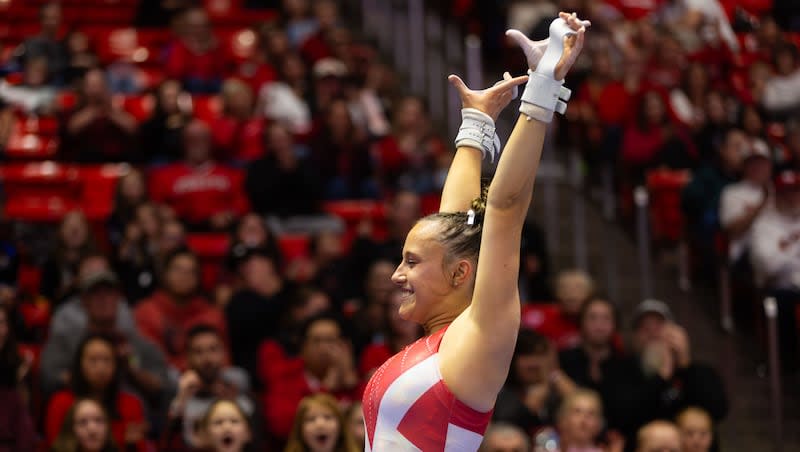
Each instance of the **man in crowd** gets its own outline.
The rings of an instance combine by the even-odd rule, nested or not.
[[[681,439],[680,433],[678,429],[673,423],[666,421],[653,421],[644,426],[638,431],[636,452],[682,452]]]

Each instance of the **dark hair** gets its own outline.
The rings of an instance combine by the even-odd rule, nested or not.
[[[579,312],[578,321],[581,328],[582,328],[587,314],[590,307],[595,304],[605,304],[611,310],[612,316],[614,322],[615,328],[619,325],[619,312],[616,307],[604,293],[594,293],[583,303]]]
[[[469,224],[471,212],[439,212],[424,217],[419,221],[436,221],[442,224],[439,241],[443,243],[447,250],[446,257],[447,262],[457,258],[469,258],[477,261],[481,244],[483,218],[486,207],[489,185],[487,181],[483,181],[480,196],[472,201],[471,211],[474,216],[474,224]]]
[[[161,280],[162,285],[166,283],[166,273],[170,268],[173,262],[178,258],[184,256],[188,256],[195,262],[196,268],[196,277],[198,282],[196,290],[200,290],[201,272],[199,257],[186,246],[181,246],[176,249],[168,253],[164,259],[164,261],[162,269]]]
[[[300,344],[304,343],[311,327],[316,323],[320,321],[330,321],[335,323],[339,329],[342,336],[346,336],[346,329],[343,320],[335,313],[331,311],[327,311],[312,316],[303,323],[300,329]]]
[[[144,174],[140,171],[136,169],[132,169],[126,174],[118,179],[115,187],[114,200],[114,213],[118,216],[121,223],[126,224],[131,221],[135,217],[138,206],[146,202],[148,198],[148,192],[147,183]],[[124,197],[122,190],[123,184],[122,182],[124,178],[133,177],[136,173],[141,179],[144,186],[143,198],[132,202]]]
[[[4,343],[0,344],[0,387],[9,388],[16,387],[18,370],[23,362],[18,351],[17,344],[12,325],[12,317],[11,312],[6,306],[0,306],[0,315],[5,315],[8,331],[8,333]]]
[[[198,336],[206,334],[211,334],[222,340],[221,332],[216,328],[210,325],[206,324],[197,324],[189,329],[186,334],[185,341],[186,352],[190,349],[190,345],[194,340]]]
[[[552,346],[547,338],[540,334],[530,329],[523,327],[519,331],[512,358],[509,372],[507,380],[508,384],[512,386],[519,386],[520,382],[517,379],[515,370],[516,363],[520,356],[535,355],[542,355],[548,352]]]
[[[100,452],[117,452],[119,449],[114,442],[111,430],[111,420],[107,411],[103,404],[93,398],[81,397],[75,400],[67,412],[62,424],[58,435],[55,440],[51,450],[54,452],[78,452],[81,450],[76,437],[74,428],[76,411],[79,405],[88,401],[98,404],[103,412],[106,419],[107,427],[106,440]]]
[[[112,419],[118,419],[119,415],[116,402],[121,390],[121,363],[116,352],[116,343],[115,338],[106,334],[94,333],[90,333],[81,342],[75,354],[71,373],[72,391],[75,397],[91,397],[94,392],[89,382],[83,372],[82,363],[84,354],[90,343],[94,341],[99,341],[105,343],[111,348],[114,362],[114,368],[111,381],[104,391],[99,401],[110,415]]]

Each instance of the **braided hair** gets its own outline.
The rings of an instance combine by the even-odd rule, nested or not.
[[[445,262],[451,262],[456,259],[463,258],[474,259],[477,263],[481,242],[483,219],[486,208],[489,185],[488,181],[483,181],[480,196],[472,201],[470,210],[466,212],[439,212],[424,217],[419,221],[436,221],[442,225],[439,241],[446,247]]]

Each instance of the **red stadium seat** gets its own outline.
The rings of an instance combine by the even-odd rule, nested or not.
[[[58,221],[65,213],[80,207],[80,179],[77,167],[73,165],[64,165],[48,161],[46,162],[4,165],[0,167],[0,178],[2,182],[6,199],[4,206],[5,215],[9,218],[26,221],[43,222]]]
[[[342,241],[345,250],[347,250],[357,234],[357,228],[362,221],[367,220],[371,222],[372,238],[377,240],[381,240],[385,238],[387,233],[386,214],[386,206],[382,201],[362,200],[345,200],[341,201],[331,201],[323,203],[323,210],[342,219],[345,223],[346,230]]]
[[[124,110],[131,114],[138,122],[142,122],[150,117],[154,110],[156,102],[155,95],[150,94],[146,95],[123,96],[122,103]]]
[[[230,238],[228,234],[222,233],[193,233],[187,235],[186,240],[187,246],[196,254],[201,258],[213,258],[217,259],[226,257],[230,244]]]
[[[286,263],[289,263],[300,258],[308,257],[309,253],[309,248],[310,236],[299,234],[292,235],[288,234],[279,237],[278,242],[280,249]]]
[[[85,30],[95,44],[98,56],[105,64],[120,60],[129,61],[140,65],[149,63],[158,59],[159,49],[156,44],[142,36],[140,39],[140,32],[134,28],[129,27],[117,28],[105,26],[92,27]]]
[[[124,164],[112,164],[85,166],[80,168],[81,180],[81,194],[80,198],[82,209],[90,220],[103,222],[108,219],[112,212],[117,183],[119,179],[130,170],[130,165]]]
[[[32,133],[23,133],[17,130],[13,130],[6,145],[5,156],[11,159],[20,160],[45,160],[54,158],[58,151],[59,141],[57,137],[50,137]]]
[[[521,326],[535,331],[540,329],[542,326],[560,315],[560,311],[558,305],[554,303],[541,304],[537,303],[535,304],[526,304],[522,306],[521,321]]]
[[[648,172],[646,184],[650,197],[650,215],[653,240],[660,243],[675,244],[683,237],[684,220],[680,202],[682,189],[690,181],[690,172],[686,170],[678,170],[660,169]]]

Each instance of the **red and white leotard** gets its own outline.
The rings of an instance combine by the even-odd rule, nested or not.
[[[372,376],[366,387],[363,399],[364,418],[366,430],[366,452],[422,451],[427,452],[460,452],[477,450],[490,419],[491,411],[483,413],[470,408],[458,400],[445,384],[440,371],[439,346],[447,327],[434,334],[420,339],[386,361]]]

